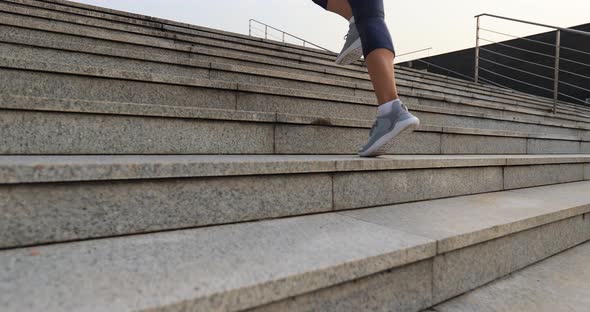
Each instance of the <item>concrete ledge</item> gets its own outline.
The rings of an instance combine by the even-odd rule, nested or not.
[[[53,112],[80,113],[140,116],[189,118],[228,121],[273,122],[293,124],[363,128],[370,129],[374,120],[327,117],[322,117],[307,115],[225,109],[217,109],[202,107],[195,107],[173,106],[150,104],[99,101],[75,99],[40,97],[5,94],[0,94],[0,109]],[[585,141],[579,136],[557,135],[477,128],[469,128],[426,125],[422,125],[416,131],[427,132],[438,132],[448,134],[460,134],[472,136],[486,136],[573,141]],[[444,110],[416,105],[412,107],[419,111],[443,113],[450,115],[457,114],[470,117],[476,117],[480,116],[457,110]],[[590,146],[590,142],[582,142],[583,147]]]
[[[325,65],[333,67],[335,65],[330,62],[324,61],[322,60],[312,59],[308,57],[303,57],[302,60],[304,59],[307,61],[313,62],[315,61],[319,64]],[[406,72],[407,72],[409,77],[414,76],[420,77],[424,77],[425,75],[422,73],[421,75],[419,72],[408,69],[402,69],[399,71]],[[452,81],[456,83],[462,84],[466,84],[464,82],[460,82],[459,80],[450,79],[447,77],[442,77],[442,79],[446,82]],[[225,40],[236,41],[231,36],[227,37],[216,37],[219,38],[224,38]],[[475,85],[476,89],[483,89],[481,90],[487,89]],[[427,75],[427,76],[438,77],[437,75],[431,74],[429,75]],[[207,41],[206,37],[209,35],[205,34],[205,39],[200,40],[203,41]],[[171,27],[174,29],[178,29],[178,27]],[[254,42],[250,40],[245,42]],[[54,13],[53,15],[51,16],[56,17]],[[496,90],[497,88],[490,88]],[[435,81],[438,79],[434,79],[433,82]],[[187,37],[187,40],[189,40],[189,37]],[[298,52],[301,49],[297,49]],[[365,77],[366,80],[366,75],[362,77]],[[112,25],[108,27],[113,27]],[[537,103],[539,102],[537,99]],[[515,101],[513,104],[516,103]],[[546,106],[549,107],[549,105]],[[240,41],[243,42],[245,41]]]
[[[107,156],[98,157],[84,156],[60,157],[8,156],[0,157],[0,208],[1,248],[150,232],[293,216],[338,210],[360,208],[496,191],[517,187],[551,184],[584,180],[584,162],[589,163],[589,157],[563,157],[563,164],[506,167],[508,156],[391,156],[369,160],[351,156]],[[513,174],[513,168],[526,168],[526,174]],[[553,172],[554,167],[566,173],[558,175]],[[548,161],[553,162],[560,157],[548,156]]]
[[[435,243],[430,240],[342,216],[331,214],[227,226],[77,243],[34,248],[34,253],[40,256],[31,256],[32,249],[0,251],[0,262],[8,264],[10,269],[1,272],[0,287],[7,289],[0,294],[0,299],[8,311],[26,310],[31,311],[86,310],[92,307],[111,311],[164,310],[237,311],[317,290],[432,257],[435,251]],[[83,283],[90,278],[93,283]]]
[[[444,99],[450,102],[461,103],[465,105],[487,108],[493,107],[506,112],[510,110],[515,111],[519,111],[529,115],[539,114],[551,118],[558,117],[555,115],[528,109],[522,109],[515,106],[516,104],[508,107],[495,105],[489,102],[490,101],[480,103],[471,97],[467,100],[464,100],[460,97],[454,97],[448,96]],[[325,83],[324,89],[331,85],[342,85],[343,82],[327,79],[320,79],[308,76],[306,79],[303,75],[298,75],[288,78],[290,76],[278,71],[261,70],[255,68],[251,68],[246,71],[252,74],[267,76],[270,75],[276,78],[287,78],[292,80],[305,81],[313,81]],[[240,66],[213,63],[210,65],[200,62],[188,61],[187,65],[209,68],[215,67],[217,69],[230,70],[237,70],[244,67]],[[424,88],[424,84],[418,84],[410,83],[408,86],[413,89],[417,89]],[[171,62],[168,60],[162,60],[161,56],[155,55],[154,57],[158,58],[158,62]],[[400,87],[406,84],[403,79],[400,79]],[[174,62],[175,65],[178,62],[183,63],[182,59]],[[92,45],[92,50],[95,51],[97,47]],[[134,53],[132,57],[137,58],[137,53]],[[583,121],[587,119],[572,119],[577,120]],[[357,84],[357,88],[363,88],[363,87]],[[442,90],[448,91],[448,87],[446,87]],[[119,56],[123,52],[117,52]],[[580,127],[585,124],[580,123]],[[493,100],[493,98],[489,98],[488,100]]]
[[[107,97],[101,96],[99,100],[110,101],[161,104],[171,102],[188,102],[187,97],[192,99],[196,98],[195,103],[177,104],[177,106],[190,106],[218,108],[228,108],[232,106],[241,110],[291,113],[313,110],[317,116],[332,117],[357,116],[362,119],[370,119],[374,113],[370,107],[376,105],[373,99],[318,93],[279,87],[270,87],[193,78],[171,76],[78,66],[66,66],[62,64],[52,64],[6,58],[0,58],[0,66],[12,68],[5,73],[6,82],[3,87],[4,93],[20,96],[46,96],[92,100],[97,99],[95,88],[113,88],[121,91]],[[590,127],[548,120],[535,121],[524,118],[508,117],[490,114],[416,105],[410,107],[431,124],[471,128],[475,127],[461,125],[462,120],[450,125],[446,124],[448,118],[442,120],[440,114],[450,114],[489,120],[500,121],[513,126],[509,128],[497,128],[497,130],[506,129],[514,131],[534,133],[551,133],[572,136],[584,135]],[[147,93],[154,88],[153,83],[172,85],[166,88],[167,92],[151,98],[140,98],[136,94],[140,89]],[[70,88],[62,90],[57,95],[50,84],[61,83],[73,86],[84,82],[93,84],[94,88]],[[44,93],[34,94],[28,86],[32,81],[37,81],[45,87]],[[326,110],[327,105],[321,101],[345,103]],[[44,75],[30,75],[22,69],[40,71]],[[537,125],[552,128],[545,131]],[[51,77],[51,73],[65,74]],[[227,102],[217,104],[222,99]],[[486,127],[494,129],[491,125]],[[192,87],[187,89],[181,87]]]
[[[145,16],[119,11],[65,1],[54,0],[45,2],[55,3],[76,8],[81,8],[84,10],[79,10],[73,9],[75,13],[85,15],[108,19],[112,19],[116,21],[122,21],[120,16],[124,16],[123,20],[128,23],[153,27],[158,29],[161,28],[167,29],[168,25],[174,30],[177,31],[181,28],[193,29],[208,33],[213,33],[226,40],[234,38],[242,38],[247,39],[251,42],[261,41],[266,42],[265,40],[228,32],[196,26],[158,18]],[[500,93],[497,91],[507,92],[506,90],[490,86],[486,87],[475,85],[470,85],[465,81],[431,73],[427,75],[423,72],[407,68],[398,68],[398,71],[404,72],[420,77],[427,76],[445,82],[453,82],[457,84],[473,87],[483,90],[495,90],[494,94]],[[72,12],[72,8],[68,8],[60,7],[59,9],[54,6],[51,9],[60,10],[67,12]],[[299,50],[311,50],[308,48],[294,46]],[[510,94],[518,95],[522,96],[522,93],[511,91]],[[273,45],[277,45],[277,42],[269,41],[267,42]],[[538,98],[550,104],[549,100]],[[319,51],[311,49],[318,54]],[[104,14],[105,12],[111,15]]]
[[[590,303],[587,295],[590,288],[589,282],[590,278],[587,259],[590,258],[590,243],[585,243],[512,274],[504,279],[495,282],[457,298],[436,306],[436,311],[445,312],[476,311],[498,312],[503,311],[561,311],[584,312]]]
[[[268,156],[241,155],[163,156],[138,155],[132,156],[108,156],[0,156],[0,184],[36,183],[80,181],[123,180],[228,176],[294,174],[308,173],[345,172],[383,171],[396,170],[433,169],[479,167],[500,167],[513,168],[515,178],[520,170],[535,170],[536,166],[549,170],[563,166],[567,168],[572,167],[572,174],[583,175],[583,170],[577,170],[590,161],[590,155],[474,155],[470,156],[456,155],[398,155],[384,156],[374,159],[364,159],[357,156],[346,156],[342,155]]]
[[[590,239],[590,219],[584,217],[590,210],[587,181],[539,188],[469,196],[371,209],[154,234],[0,251],[0,261],[8,264],[10,269],[0,273],[0,285],[7,289],[0,297],[8,311],[22,310],[25,304],[30,311],[100,308],[115,311],[152,309],[165,310],[220,310],[235,311],[258,307],[262,311],[284,308],[299,310],[318,309],[329,311],[355,310],[376,307],[419,310],[479,286]],[[392,297],[390,289],[397,289]],[[94,283],[83,283],[90,278]]]
[[[416,85],[412,83],[411,83],[407,85],[412,88],[424,88],[424,83]],[[488,102],[489,103],[484,103],[483,106],[481,105],[479,106],[483,107],[490,107],[495,106],[490,103]],[[514,108],[512,107],[503,107],[503,108],[498,106],[497,108],[502,109],[510,110]],[[556,116],[547,113],[543,113],[543,115],[551,117],[555,117]],[[405,84],[403,77],[399,80],[402,85]],[[506,104],[512,105],[514,106],[516,102],[512,101],[512,102]],[[583,119],[579,119],[581,122],[586,121]],[[445,89],[447,90],[449,89],[448,85]],[[327,63],[327,64],[332,65],[331,63]],[[490,97],[488,100],[492,100]],[[473,102],[472,104],[477,104]]]
[[[324,311],[328,312],[359,311],[420,311],[425,308],[432,306],[432,260],[428,260],[384,272],[314,292],[302,295],[250,310],[248,312],[299,311]]]
[[[529,187],[552,184],[572,182],[584,180],[584,164],[558,164],[556,165],[550,165],[520,166],[506,167],[504,170],[504,189],[511,189]]]
[[[323,61],[320,63],[327,65],[333,66],[334,65],[329,62],[325,62]],[[417,72],[409,70],[405,70],[407,71],[410,73],[416,74]],[[445,81],[449,81],[448,77],[447,79],[446,77]],[[231,37],[228,37],[230,41],[232,40]],[[308,61],[313,61],[313,59],[309,59]],[[437,76],[435,75],[429,75],[432,76]],[[204,36],[207,37],[207,35]],[[176,29],[178,28],[173,28]],[[400,70],[403,71],[404,71],[404,70]],[[220,36],[219,38],[221,38]]]
[[[437,256],[434,261],[433,275],[434,273],[433,302],[439,303],[479,287],[504,276],[582,243],[590,240],[590,220],[581,216],[571,218],[521,232],[511,236],[501,238],[446,254]]]

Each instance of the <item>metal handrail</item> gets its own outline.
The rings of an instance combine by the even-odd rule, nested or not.
[[[485,13],[474,16],[476,19],[476,42],[475,65],[475,72],[474,79],[477,84],[480,79],[480,69],[490,73],[510,79],[521,83],[539,88],[539,87],[531,84],[498,74],[481,67],[480,62],[481,57],[480,52],[480,40],[494,42],[480,37],[480,30],[491,31],[480,27],[480,19],[483,17],[490,17],[520,23],[554,29],[556,33],[555,56],[550,56],[555,59],[554,74],[553,81],[554,79],[553,98],[554,103],[553,112],[556,114],[558,98],[562,94],[559,90],[560,80],[559,82],[560,68],[560,60],[562,59],[560,56],[561,48],[561,34],[564,32],[590,37],[590,32],[588,32],[561,27],[529,21],[491,14]],[[545,54],[515,47],[506,44],[496,43],[504,46],[538,54],[545,56],[549,56]],[[582,62],[581,65],[590,66]],[[499,33],[506,36],[508,34]],[[568,98],[573,98],[575,97],[568,96]],[[586,53],[587,52],[579,51],[578,52]],[[572,60],[564,59],[566,61],[570,61]],[[550,89],[542,88],[548,90]]]
[[[556,30],[578,34],[588,36],[590,36],[590,32],[583,31],[566,28],[550,25],[533,22],[524,20],[517,19],[503,16],[496,15],[485,13],[477,15],[476,14],[475,18],[479,18],[485,16],[512,21],[515,22],[523,23],[536,26],[544,27],[548,28],[552,28]]]
[[[396,58],[401,57],[418,53],[426,51],[429,51],[433,49],[432,47],[428,47],[430,48],[426,48],[414,51],[401,54],[395,56]]]
[[[249,19],[249,36],[252,36],[252,31],[253,27],[252,24],[253,22],[261,25],[265,27],[264,32],[265,36],[264,39],[268,39],[269,36],[273,37],[285,43],[286,36],[293,38],[302,42],[303,47],[306,47],[306,44],[317,48],[325,51],[333,53],[331,50],[325,48],[313,43],[284,31],[276,28],[267,24],[254,19]],[[274,36],[268,32],[269,28],[282,34],[282,38],[277,38],[279,37]],[[261,31],[261,30],[254,27],[254,29]]]

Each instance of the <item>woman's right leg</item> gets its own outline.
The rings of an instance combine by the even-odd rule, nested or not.
[[[399,99],[396,86],[394,71],[394,62],[395,51],[389,31],[385,23],[385,16],[383,0],[347,0],[351,6],[358,31],[361,39],[364,56],[379,105],[376,121],[369,137],[369,142],[358,151],[360,156],[374,156],[381,155],[387,152],[391,146],[394,138],[404,131],[419,125],[419,119],[412,115]]]

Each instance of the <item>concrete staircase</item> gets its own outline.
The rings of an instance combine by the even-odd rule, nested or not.
[[[0,217],[0,305],[9,311],[246,311],[421,311],[590,239],[590,108],[559,102],[557,114],[551,113],[553,103],[541,98],[399,67],[397,74],[402,98],[424,123],[416,132],[401,136],[389,155],[373,160],[352,156],[367,137],[376,106],[368,76],[360,63],[344,67],[336,66],[330,53],[165,20],[59,0],[0,0]]]

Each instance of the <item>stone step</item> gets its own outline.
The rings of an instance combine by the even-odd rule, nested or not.
[[[78,45],[66,42],[49,42],[44,39],[32,39],[32,37],[18,37],[10,34],[4,40],[11,43],[0,43],[0,53],[7,58],[14,58],[46,63],[69,64],[61,66],[67,67],[73,65],[90,64],[94,67],[120,70],[145,72],[187,77],[196,77],[233,82],[264,85],[326,93],[363,97],[374,99],[372,88],[369,83],[358,84],[336,80],[305,75],[296,75],[274,70],[259,69],[251,67],[201,61],[188,61],[182,62],[168,59],[158,55],[133,53],[132,51],[107,49],[101,55],[97,55],[99,48],[95,45]],[[407,102],[422,103],[441,106],[441,101],[432,101],[427,98],[420,98],[421,93],[427,95],[431,98],[445,100],[444,107],[449,107],[477,112],[510,114],[516,116],[534,118],[538,120],[553,119],[574,122],[588,123],[588,117],[561,114],[555,115],[535,109],[520,107],[513,100],[508,107],[505,103],[497,103],[494,97],[490,95],[475,97],[473,92],[454,92],[446,87],[438,87],[423,81],[419,83],[401,79],[398,83],[400,94],[408,97]],[[72,49],[78,52],[66,53],[63,49]]]
[[[85,101],[98,101],[181,106],[223,109],[235,109],[249,111],[295,114],[305,113],[320,118],[350,118],[370,120],[375,116],[375,100],[359,97],[315,92],[285,88],[213,80],[202,78],[194,78],[73,65],[54,63],[46,63],[8,58],[0,58],[1,83],[0,92],[8,95],[73,99]],[[417,101],[408,96],[406,102],[426,124],[451,127],[470,128],[478,128],[558,135],[586,137],[590,131],[590,124],[578,121],[568,121],[527,114],[515,116],[513,112],[496,115],[443,108],[414,105]],[[451,100],[416,92],[417,97],[429,98],[429,105],[441,100],[440,107],[448,106]],[[490,119],[483,123],[481,118]]]
[[[217,55],[222,54],[227,51],[226,47],[222,47],[222,49],[212,54]],[[550,105],[552,108],[552,104],[547,104],[542,106],[544,111],[546,111],[550,109]],[[18,22],[22,24],[23,23],[23,19],[21,18],[17,18]],[[534,106],[538,106],[538,101],[535,101],[533,105]],[[80,22],[76,19],[71,19],[70,17],[70,20],[76,22],[76,21]],[[366,76],[364,73],[362,76],[365,80],[366,82]],[[26,12],[29,12],[29,10],[24,10],[20,13]],[[516,102],[516,103],[520,103],[523,101],[522,100]],[[14,6],[8,6],[12,8]],[[52,15],[51,15],[51,17],[56,17]],[[104,37],[104,33],[100,33],[103,35]],[[330,66],[334,66],[331,63]],[[403,82],[403,79],[399,79],[402,80]],[[84,32],[87,33],[87,31]],[[514,100],[511,101],[514,102]],[[15,19],[14,17],[13,20]],[[70,28],[72,27],[67,27]]]
[[[289,51],[311,51],[322,54],[330,61],[334,59],[334,54],[298,46],[291,45],[269,40],[265,40],[228,32],[221,31],[177,22],[151,17],[108,9],[92,6],[88,6],[66,1],[10,1],[14,3],[26,4],[30,7],[42,8],[51,10],[55,12],[63,12],[107,20],[119,23],[124,23],[144,27],[149,27],[170,32],[178,32],[184,34],[190,34],[194,36],[201,37],[221,39],[225,41],[235,42],[247,45],[278,48],[281,49],[286,46],[293,48]],[[431,73],[425,75],[422,71],[406,68],[399,68],[400,71],[442,80],[447,82],[451,81],[475,89],[493,90],[493,94],[500,92],[507,92],[513,95],[526,98],[531,98],[530,95],[491,86],[482,86],[473,84],[469,84],[462,80]],[[544,98],[535,98],[539,101],[544,101],[549,105],[553,105],[551,101]],[[364,73],[364,69],[353,66],[349,66]],[[260,46],[259,41],[265,42]],[[242,39],[236,41],[236,37]],[[573,106],[576,109],[581,106]]]
[[[121,103],[84,101],[0,95],[0,135],[0,155],[46,155],[185,154],[354,154],[366,139],[373,121],[362,120],[326,118],[288,114]],[[590,137],[550,135],[533,133],[423,125],[414,132],[402,134],[388,154],[590,154]]]
[[[71,12],[81,15],[96,17],[109,20],[143,26],[149,26],[153,28],[201,36],[211,36],[211,34],[219,35],[214,37],[225,40],[231,40],[235,37],[248,40],[238,42],[248,44],[254,44],[260,41],[265,43],[264,47],[288,46],[294,49],[290,51],[312,51],[315,53],[322,53],[327,56],[328,61],[335,59],[335,55],[330,53],[311,48],[303,47],[299,45],[291,45],[271,40],[267,40],[214,29],[187,24],[154,17],[141,15],[94,6],[67,1],[35,1],[31,3],[37,2],[34,6],[39,7],[50,8],[56,11]],[[490,94],[507,93],[521,99],[530,99],[531,95],[519,92],[496,87],[479,85],[467,82],[464,80],[445,76],[434,73],[425,73],[422,71],[409,68],[400,67],[397,69],[405,75],[424,77],[436,81],[449,82],[474,89],[478,89],[488,91],[492,90]],[[540,97],[536,98],[550,106],[554,104],[545,98]],[[570,107],[575,110],[582,109],[587,112],[590,110],[576,105]],[[366,70],[353,66],[349,66],[362,72]],[[52,6],[48,6],[48,4],[55,4]],[[357,62],[356,65],[363,63]]]
[[[168,230],[353,209],[448,197],[586,180],[590,179],[590,155],[415,156],[387,156],[376,159],[364,159],[352,156],[139,156],[0,156],[0,213],[1,249],[38,244]]]
[[[133,311],[142,310],[159,311],[182,310],[207,311],[362,311],[374,309],[392,311],[419,311],[497,279],[590,239],[589,196],[590,182],[575,183],[438,200],[370,209],[186,230],[0,251],[0,263],[6,264],[0,270],[0,299],[5,311]]]
[[[234,38],[247,39],[238,42],[244,44],[252,44],[257,45],[259,41],[264,42],[264,47],[278,47],[288,46],[296,50],[310,51],[327,55],[329,60],[334,60],[335,54],[315,49],[303,47],[299,45],[291,45],[271,40],[267,40],[224,31],[177,22],[159,18],[141,15],[94,6],[67,1],[62,1],[58,0],[54,1],[49,1],[32,1],[28,4],[36,7],[49,8],[55,11],[67,12],[109,20],[142,26],[147,26],[158,29],[164,29],[170,32],[177,32],[232,41]],[[436,81],[449,82],[470,88],[470,89],[491,91],[492,95],[503,96],[497,93],[506,93],[521,99],[530,99],[531,95],[520,92],[492,86],[484,86],[467,82],[464,80],[445,76],[434,73],[425,73],[422,71],[409,68],[400,67],[397,69],[406,75],[414,75],[431,79],[430,82]],[[543,97],[532,97],[548,105],[553,105],[553,102]],[[584,109],[587,113],[589,109],[576,105],[572,106],[565,103],[564,104],[575,110]],[[364,72],[364,68],[352,67]],[[363,64],[357,61],[356,65]]]
[[[590,256],[590,243],[585,243],[519,271],[513,273],[509,276],[442,304],[435,307],[436,311],[445,312],[479,311],[486,312],[512,311],[533,312],[544,312],[561,311],[582,312],[587,311],[590,302],[589,298],[590,282],[590,268],[588,260]]]

